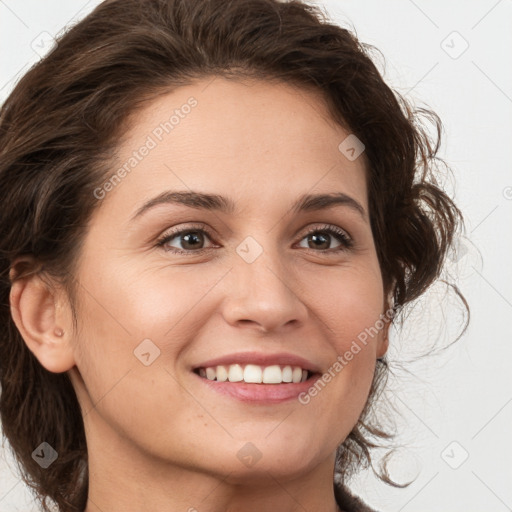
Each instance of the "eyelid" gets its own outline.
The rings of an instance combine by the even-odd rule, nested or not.
[[[210,240],[214,241],[215,237],[210,229],[204,224],[193,224],[180,227],[172,228],[164,233],[157,239],[156,246],[162,246],[169,241],[169,238],[173,238],[179,235],[187,232],[202,231],[206,233],[210,239]],[[206,248],[202,249],[199,249],[195,251],[182,251],[184,252],[191,253],[195,252],[196,253],[210,249],[211,248]],[[172,253],[174,251],[170,249],[165,249]]]
[[[324,224],[321,226],[313,226],[306,231],[299,240],[301,241],[310,234],[315,233],[320,233],[324,232],[328,233],[336,238],[342,238],[341,243],[344,249],[333,249],[321,250],[317,251],[313,249],[305,248],[316,253],[332,254],[336,254],[340,252],[349,250],[353,248],[355,244],[354,240],[350,234],[344,229],[336,225],[332,224]]]
[[[349,240],[353,241],[352,237],[347,230],[338,226],[331,224],[324,223],[321,226],[315,225],[308,229],[303,235],[303,237],[311,233],[317,232],[321,232],[325,231],[329,232],[333,231],[339,234],[343,234]]]
[[[322,250],[317,250],[309,248],[302,248],[308,251],[316,253],[331,255],[350,250],[354,245],[354,241],[351,235],[344,229],[336,225],[323,223],[322,225],[314,225],[308,228],[301,236],[297,243],[299,243],[310,234],[320,232],[326,232],[335,238],[341,238],[340,242],[343,248],[338,248]],[[200,223],[199,223],[174,228],[166,232],[158,238],[156,245],[161,248],[171,239],[180,235],[196,231],[204,232],[213,243],[215,243],[215,237],[210,229],[204,224]],[[197,255],[215,248],[216,247],[208,247],[195,250],[183,250],[175,248],[169,249],[164,248],[165,251],[176,254]]]

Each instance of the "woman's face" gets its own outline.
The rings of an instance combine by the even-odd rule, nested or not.
[[[355,425],[367,398],[377,358],[386,351],[385,331],[374,327],[384,311],[382,280],[368,216],[364,155],[356,158],[360,148],[350,139],[338,147],[350,134],[331,121],[320,96],[302,89],[260,81],[230,81],[218,78],[201,81],[160,97],[133,117],[132,129],[125,134],[112,174],[118,176],[94,192],[98,200],[78,265],[78,319],[81,329],[73,342],[76,366],[69,372],[83,408],[91,467],[105,456],[114,465],[117,455],[154,468],[159,463],[237,478],[267,472],[280,477],[300,474],[323,463],[332,467],[335,450]],[[305,195],[334,194],[342,199],[325,208],[325,201],[307,201],[308,207],[300,208]],[[305,382],[273,382],[302,376],[302,368],[315,374]],[[327,376],[313,393],[307,392],[324,372]],[[266,379],[273,383],[246,383],[241,376],[250,380]],[[179,191],[184,202],[170,200]]]

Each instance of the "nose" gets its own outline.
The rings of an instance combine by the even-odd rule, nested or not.
[[[308,312],[307,308],[302,299],[299,289],[297,276],[286,269],[279,255],[265,250],[252,262],[236,255],[233,262],[233,267],[225,284],[226,295],[223,304],[223,314],[226,321],[232,326],[255,329],[262,332],[278,331],[285,328],[297,328],[305,323]]]

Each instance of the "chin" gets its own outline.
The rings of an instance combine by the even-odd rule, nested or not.
[[[292,438],[284,439],[276,435],[272,442],[263,435],[250,441],[232,441],[221,454],[212,454],[211,456],[215,471],[230,475],[230,482],[241,482],[250,477],[254,481],[266,481],[271,476],[278,479],[292,479],[310,471],[333,452],[330,446],[323,450],[318,450],[304,439]],[[222,463],[217,457],[221,457]]]

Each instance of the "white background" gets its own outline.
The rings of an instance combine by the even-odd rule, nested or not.
[[[429,106],[439,114],[446,130],[440,154],[454,170],[455,180],[444,183],[466,215],[466,238],[459,243],[459,253],[451,256],[449,271],[469,301],[472,311],[471,326],[463,337],[448,350],[406,366],[410,373],[397,371],[388,395],[403,416],[397,425],[401,447],[391,465],[392,476],[406,480],[417,475],[415,482],[405,489],[394,489],[375,479],[370,472],[363,472],[352,484],[353,489],[381,512],[471,512],[475,511],[496,512],[512,510],[512,446],[511,435],[512,405],[512,328],[509,321],[512,316],[512,59],[512,1],[378,0],[327,0],[317,3],[324,6],[337,23],[356,30],[359,39],[380,49],[386,60],[385,77],[390,85],[420,106]],[[100,2],[96,0],[0,0],[0,101],[4,100],[21,74],[38,59],[38,44],[84,16]],[[405,360],[426,351],[436,341],[446,344],[453,340],[459,327],[460,307],[453,298],[442,299],[442,290],[437,286],[413,311],[402,333],[394,333],[390,356]],[[0,452],[0,512],[36,511],[31,498],[18,476],[6,446]]]

